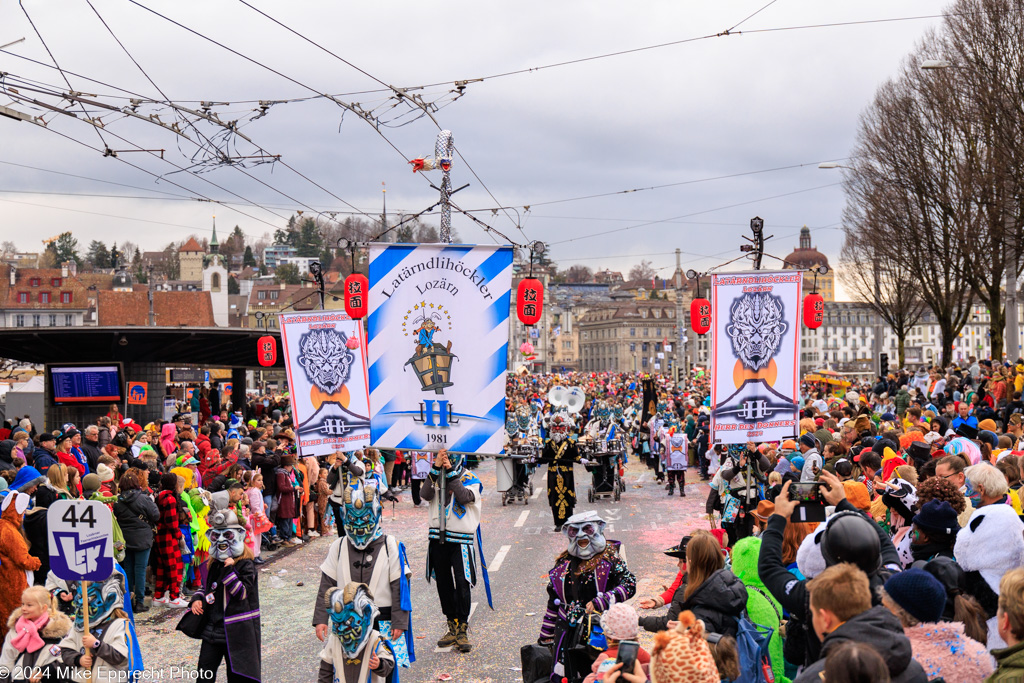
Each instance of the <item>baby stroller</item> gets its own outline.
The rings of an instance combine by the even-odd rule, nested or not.
[[[612,450],[612,444],[618,444],[617,439],[607,442],[599,442],[587,445],[585,454],[581,451],[581,456],[587,458],[591,463],[585,466],[592,476],[592,484],[588,489],[588,502],[592,503],[596,500],[602,498],[611,498],[615,501],[619,501],[622,491],[622,479],[619,473],[621,454],[621,446],[616,450]]]

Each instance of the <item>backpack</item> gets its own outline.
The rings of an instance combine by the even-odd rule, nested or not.
[[[733,683],[774,683],[775,678],[769,653],[769,644],[774,630],[768,627],[755,624],[751,621],[745,610],[738,621],[736,640],[740,673]]]

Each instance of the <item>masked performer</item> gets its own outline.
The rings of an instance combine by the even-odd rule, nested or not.
[[[664,447],[662,453],[662,460],[668,479],[667,491],[669,496],[673,495],[675,485],[678,481],[681,497],[685,497],[685,476],[688,465],[688,439],[676,419],[672,416],[668,424],[668,429],[664,431],[662,439]]]
[[[12,491],[3,498],[2,509],[0,516],[0,636],[6,635],[9,617],[20,604],[20,596],[29,585],[28,580],[29,573],[41,568],[41,560],[29,554],[29,547],[22,530],[23,516],[30,503],[30,495],[17,491]]]
[[[466,471],[464,456],[442,450],[434,457],[434,464],[421,491],[421,496],[430,505],[427,568],[427,581],[435,580],[442,611],[447,620],[447,631],[436,644],[441,648],[456,646],[462,652],[468,652],[473,648],[468,638],[468,620],[471,607],[471,586],[476,585],[476,556],[479,554],[488,602],[493,608],[480,530],[482,484],[471,472]],[[435,500],[436,489],[442,477],[444,481],[444,499]]]
[[[214,680],[222,660],[226,660],[228,683],[261,680],[261,633],[257,570],[251,551],[245,544],[245,521],[240,519],[232,509],[209,512],[208,519],[211,528],[206,532],[210,542],[208,569],[204,586],[190,597],[191,610],[183,616],[176,629],[202,642],[196,667],[200,680]]]
[[[409,592],[411,569],[406,558],[405,547],[393,536],[385,534],[382,525],[382,509],[375,484],[362,479],[352,479],[343,490],[343,520],[345,535],[332,544],[321,567],[322,574],[312,621],[321,642],[328,637],[332,604],[327,595],[352,583],[366,584],[373,595],[376,614],[373,625],[390,643],[396,664],[407,669],[414,658],[410,628],[411,596]]]
[[[131,644],[131,631],[128,616],[122,609],[125,602],[126,582],[124,575],[116,569],[104,582],[88,582],[88,595],[83,595],[83,583],[75,584],[74,611],[74,626],[60,643],[60,656],[65,666],[72,667],[70,678],[84,680],[89,677],[96,683],[112,683],[129,679]],[[85,633],[84,612],[87,608],[89,612],[89,632]]]
[[[364,583],[350,582],[342,588],[331,588],[324,597],[324,610],[329,615],[330,627],[325,646],[320,653],[321,663],[318,676],[318,683],[383,683],[395,668],[394,656],[387,638],[375,629],[374,625],[378,618],[378,609],[373,600],[373,596]]]
[[[557,683],[565,679],[570,683],[579,683],[591,670],[591,665],[606,646],[597,616],[613,604],[627,600],[635,594],[636,580],[618,553],[620,542],[606,540],[603,533],[606,524],[593,510],[570,517],[563,528],[569,542],[568,550],[557,558],[554,568],[549,571],[548,602],[538,643],[553,645],[554,666],[550,681]]]
[[[559,532],[567,519],[573,515],[576,499],[573,465],[577,462],[583,462],[577,444],[569,438],[572,421],[566,412],[556,412],[550,420],[550,430],[551,438],[546,442],[539,462],[547,464],[548,468],[547,482],[548,488],[548,498],[552,511],[554,523],[554,532]]]

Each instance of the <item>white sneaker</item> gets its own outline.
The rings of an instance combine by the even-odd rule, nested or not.
[[[309,531],[308,534],[309,536],[314,538],[319,537],[321,537],[319,533],[315,531]]]
[[[290,540],[293,545],[299,545],[303,544],[303,542],[301,538],[296,537]]]
[[[157,598],[154,597],[151,603],[153,605],[160,605],[165,606],[169,604],[170,600],[168,596]]]
[[[184,608],[189,607],[189,603],[182,598],[180,597],[167,603],[167,607],[178,608]]]

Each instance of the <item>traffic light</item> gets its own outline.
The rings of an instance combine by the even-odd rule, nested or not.
[[[880,375],[884,377],[888,375],[889,364],[889,358],[887,353],[880,353]]]

